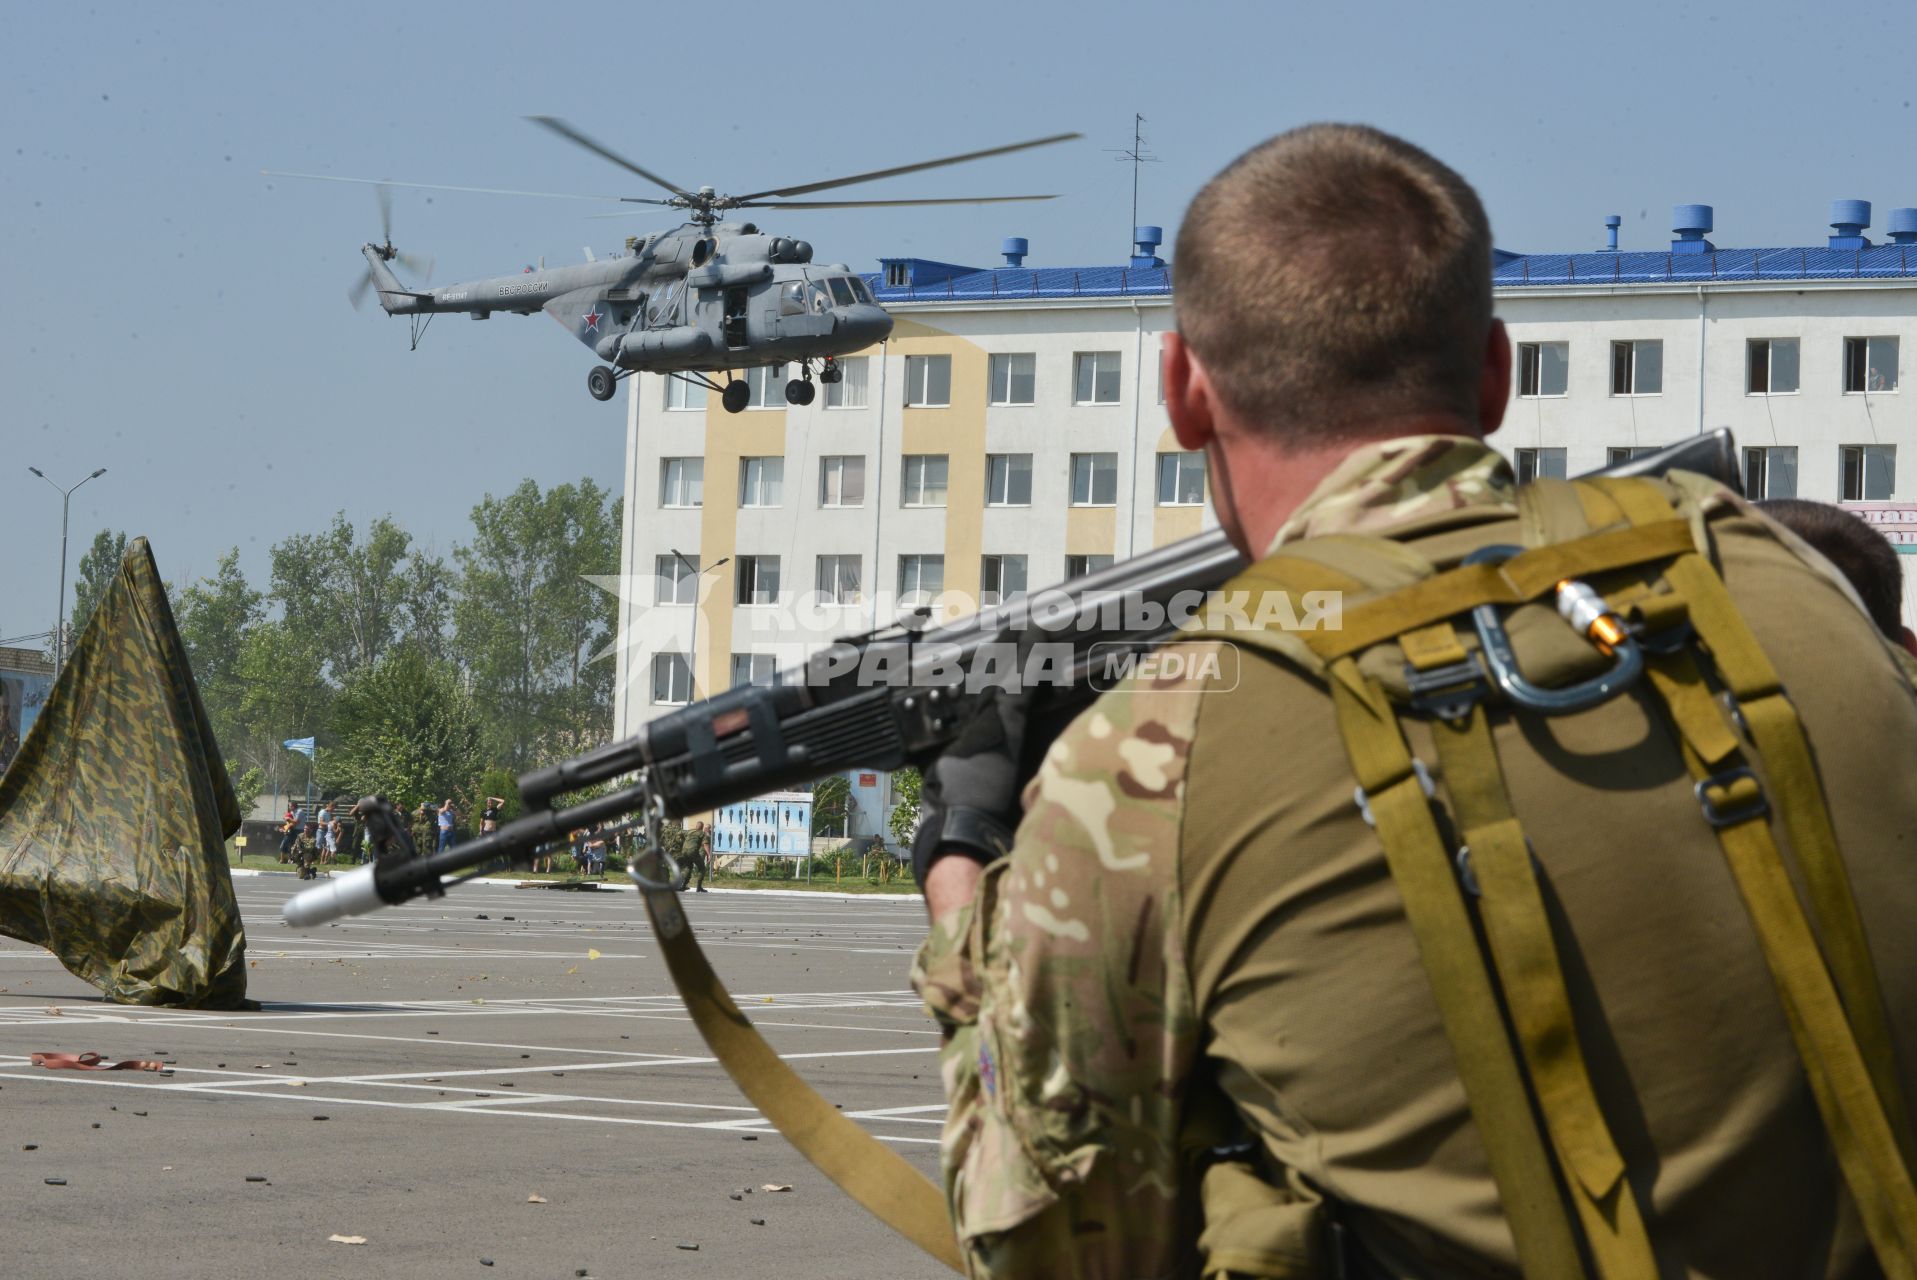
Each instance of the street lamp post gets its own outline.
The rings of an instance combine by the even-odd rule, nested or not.
[[[687,557],[676,548],[669,548],[671,553],[694,579],[692,624],[689,644],[688,665],[690,699],[697,701],[696,676],[697,634],[701,593],[699,581],[707,573],[713,572],[729,562],[730,557],[724,557],[703,570],[698,569]]]
[[[54,487],[63,496],[61,551],[60,555],[59,594],[55,623],[54,666],[54,678],[56,683],[63,667],[66,636],[66,624],[64,600],[68,542],[68,519],[71,494],[87,482],[106,473],[106,467],[99,468],[69,488],[63,490],[36,467],[29,466],[28,470]]]

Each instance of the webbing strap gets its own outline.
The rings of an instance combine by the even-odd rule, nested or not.
[[[1480,892],[1479,914],[1528,1073],[1599,1274],[1612,1280],[1629,1276],[1654,1280],[1658,1270],[1643,1215],[1620,1154],[1600,1109],[1575,1027],[1568,992],[1528,844],[1510,802],[1485,708],[1480,702],[1462,720],[1436,720],[1433,728],[1442,775]]]
[[[1451,863],[1393,710],[1381,687],[1357,673],[1355,660],[1345,657],[1334,664],[1330,686],[1345,749],[1368,804],[1442,1018],[1476,1126],[1483,1140],[1524,1274],[1555,1279],[1584,1274],[1579,1251],[1470,920],[1457,887]]]
[[[641,888],[641,895],[676,988],[702,1038],[743,1093],[795,1148],[851,1197],[886,1224],[957,1273],[964,1271],[945,1198],[939,1188],[900,1156],[839,1112],[785,1063],[736,1006],[696,942],[674,892]],[[650,874],[663,875],[663,867],[653,866]]]
[[[1515,605],[1529,601],[1567,577],[1589,575],[1693,551],[1695,546],[1688,522],[1668,518],[1656,524],[1627,527],[1521,553],[1500,564],[1483,563],[1461,566],[1375,599],[1345,607],[1340,630],[1299,632],[1297,637],[1325,661],[1346,656],[1485,603]],[[1229,585],[1268,585],[1290,590],[1317,584],[1325,570],[1314,562],[1281,555],[1252,566]]]
[[[1775,670],[1741,616],[1717,572],[1699,555],[1680,556],[1666,571],[1666,579],[1688,605],[1691,619],[1736,702],[1769,781],[1805,882],[1833,976],[1908,1168],[1917,1167],[1917,1141],[1901,1086],[1878,976],[1805,733]],[[1670,507],[1655,485],[1604,480],[1603,489],[1632,520],[1647,528],[1669,516]],[[1711,765],[1724,758],[1723,743],[1730,736],[1719,715],[1706,716],[1700,703],[1678,722],[1691,725],[1693,748]],[[1652,664],[1660,689],[1687,678],[1703,689],[1693,663],[1688,677]]]
[[[1791,1033],[1843,1174],[1881,1268],[1893,1280],[1917,1279],[1917,1195],[1885,1106],[1874,1086],[1866,1061],[1772,837],[1764,807],[1750,802],[1759,794],[1747,777],[1733,787],[1713,788],[1714,773],[1694,744],[1712,731],[1700,721],[1704,705],[1690,699],[1665,701],[1681,733],[1687,766],[1717,809],[1749,815],[1716,827],[1719,842],[1749,914],[1784,1007]],[[1701,679],[1688,649],[1654,658],[1653,685],[1662,694],[1672,680],[1694,684]]]

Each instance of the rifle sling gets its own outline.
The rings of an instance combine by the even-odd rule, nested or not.
[[[956,1272],[964,1272],[947,1206],[941,1190],[900,1156],[843,1115],[792,1070],[739,1010],[699,947],[674,892],[643,887],[639,890],[675,986],[702,1038],[743,1093],[795,1148],[850,1196],[887,1225]],[[646,875],[660,878],[665,872],[656,853],[647,853]]]

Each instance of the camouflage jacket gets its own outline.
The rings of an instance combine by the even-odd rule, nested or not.
[[[1105,695],[1062,734],[1024,794],[1026,813],[1010,855],[986,869],[973,904],[936,921],[914,964],[914,983],[946,1033],[941,1066],[950,1109],[942,1144],[942,1174],[968,1268],[974,1276],[1161,1277],[1196,1274],[1198,1221],[1190,1154],[1181,1150],[1187,1086],[1197,1069],[1202,1036],[1184,950],[1177,852],[1184,815],[1185,769],[1203,680],[1181,677],[1126,682]],[[1470,505],[1515,509],[1513,476],[1504,460],[1479,440],[1426,435],[1371,444],[1350,454],[1282,526],[1271,545],[1334,533],[1379,532]]]

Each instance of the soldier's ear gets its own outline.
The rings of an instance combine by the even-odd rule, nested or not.
[[[1181,448],[1191,451],[1201,451],[1217,434],[1217,403],[1208,373],[1179,333],[1166,333],[1163,341],[1160,373],[1166,409]]]
[[[1509,402],[1513,359],[1513,354],[1508,332],[1502,320],[1493,319],[1487,342],[1479,387],[1478,418],[1482,435],[1488,436],[1496,431],[1502,423]]]

